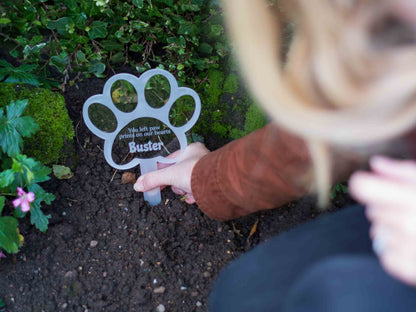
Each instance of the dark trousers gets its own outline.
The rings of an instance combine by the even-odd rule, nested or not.
[[[220,275],[214,285],[209,301],[210,312],[274,311],[299,312],[329,311],[333,312],[404,311],[416,311],[416,289],[405,285],[393,279],[383,271],[371,249],[371,242],[368,235],[369,224],[364,215],[364,207],[354,206],[318,218],[296,228],[281,234],[256,247],[229,265]]]

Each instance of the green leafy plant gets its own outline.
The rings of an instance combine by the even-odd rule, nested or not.
[[[62,88],[85,76],[105,77],[123,64],[128,64],[139,73],[154,67],[168,70],[174,74],[181,86],[191,87],[200,95],[202,102],[202,114],[193,131],[205,136],[214,135],[226,138],[236,138],[248,132],[240,121],[229,121],[235,116],[242,117],[242,122],[246,121],[245,113],[250,105],[246,105],[245,94],[239,101],[224,100],[224,94],[232,94],[241,93],[230,51],[224,32],[221,8],[216,0],[111,0],[99,0],[85,1],[81,0],[45,1],[23,0],[4,0],[0,6],[3,16],[0,20],[0,41],[17,63],[23,63],[35,68],[31,72],[42,82],[53,74],[61,73]],[[170,113],[171,120],[177,124],[183,124],[192,108],[186,104],[176,107]],[[126,96],[128,88],[120,84],[113,92],[120,101],[129,100]],[[151,91],[152,86],[148,85],[145,91]],[[35,155],[39,160],[40,155]]]
[[[188,84],[197,85],[206,78],[206,70],[219,67],[219,61],[230,53],[224,37],[221,17],[222,11],[218,6],[217,1],[191,0],[130,0],[126,1],[116,0],[108,1],[102,0],[84,1],[80,0],[46,1],[22,0],[4,0],[0,6],[4,18],[0,20],[0,36],[4,44],[9,50],[11,55],[26,64],[37,67],[33,70],[36,74],[49,76],[48,68],[53,68],[63,74],[63,82],[67,84],[73,71],[104,78],[106,68],[112,68],[113,64],[129,63],[140,73],[152,67],[160,67],[169,70]]]
[[[333,187],[331,191],[330,198],[332,201],[337,195],[338,194],[347,194],[348,192],[348,188],[345,184],[341,183],[338,183]]]
[[[12,100],[5,110],[0,109],[0,164],[1,168],[0,179],[0,248],[9,253],[17,253],[23,242],[23,238],[18,231],[18,218],[23,218],[30,212],[30,223],[44,233],[47,229],[50,216],[46,216],[41,209],[42,202],[49,204],[54,200],[55,196],[47,192],[38,184],[48,180],[51,169],[34,159],[22,154],[23,140],[34,134],[39,128],[32,117],[28,116],[22,116],[28,104],[28,100],[19,100],[15,102]],[[12,201],[12,204],[15,208],[12,216],[1,216],[7,202],[8,197],[17,198]],[[26,188],[28,193],[22,190]]]

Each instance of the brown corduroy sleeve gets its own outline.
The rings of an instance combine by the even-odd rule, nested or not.
[[[210,217],[219,220],[226,220],[242,216],[256,211],[278,207],[304,194],[308,191],[302,186],[301,179],[310,168],[311,161],[309,153],[304,141],[280,129],[276,125],[271,124],[254,132],[243,138],[232,142],[221,148],[208,154],[197,163],[192,172],[191,184],[193,195],[200,209]]]

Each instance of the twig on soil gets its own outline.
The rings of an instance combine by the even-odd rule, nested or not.
[[[248,237],[247,238],[247,242],[248,244],[250,239],[254,234],[255,232],[256,234],[258,223],[259,223],[259,219],[258,218],[252,227],[252,228],[250,232]]]
[[[118,169],[116,169],[113,174],[110,180],[110,184],[112,182],[115,176],[118,171]]]
[[[233,232],[238,235],[240,236],[244,236],[241,234],[241,231],[237,229],[234,223],[235,222],[232,222]]]
[[[75,128],[75,136],[77,141],[83,152],[85,152],[85,151],[79,140],[78,133],[78,128],[81,121],[82,120],[79,120]]]
[[[162,146],[169,155],[172,153],[166,148],[164,144],[162,144]],[[163,143],[159,135],[158,136],[159,142]]]
[[[116,173],[120,170],[116,169],[113,174],[110,180],[110,183],[113,181],[116,174]],[[122,160],[122,162],[125,161],[130,154],[129,152]]]

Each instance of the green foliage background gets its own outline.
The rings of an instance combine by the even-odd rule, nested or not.
[[[123,1],[93,0],[89,1],[79,0],[48,1],[22,0],[4,0],[0,7],[2,14],[0,21],[0,30],[4,41],[11,49],[11,54],[29,64],[38,64],[38,74],[48,74],[46,65],[50,65],[66,75],[75,70],[102,77],[105,69],[114,65],[127,62],[137,69],[139,73],[156,65],[172,72],[177,76],[186,79],[197,80],[201,72],[211,68],[217,68],[220,59],[227,55],[228,49],[223,34],[223,28],[221,24],[221,11],[214,1],[196,0],[137,0]]]
[[[3,0],[0,5],[0,40],[18,62],[29,68],[30,81],[36,83],[31,75],[37,76],[39,84],[48,85],[49,78],[60,73],[61,87],[73,83],[84,76],[94,75],[100,77],[115,73],[117,68],[126,63],[133,67],[139,74],[148,69],[158,67],[172,72],[178,79],[180,85],[185,85],[196,90],[201,97],[203,114],[193,131],[197,132],[205,136],[216,135],[231,139],[244,135],[249,130],[245,128],[245,111],[257,115],[258,110],[247,110],[254,104],[243,90],[232,65],[231,49],[224,34],[222,10],[217,1],[209,0],[93,0],[89,1],[81,0],[44,1],[32,0]],[[17,66],[13,71],[8,65],[0,63],[0,80],[14,79],[23,75]],[[223,102],[229,99],[229,94],[234,94],[238,105]],[[244,119],[237,121],[231,117],[236,112]],[[1,66],[13,76],[2,75]],[[253,119],[265,121],[261,113]],[[184,116],[183,112],[177,111],[176,116]]]

